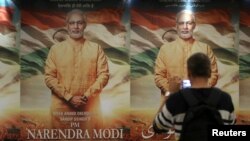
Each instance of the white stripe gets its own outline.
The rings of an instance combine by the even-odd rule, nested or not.
[[[166,106],[167,105],[163,106],[162,112],[164,116],[172,122],[172,125],[174,120],[172,115],[168,110]]]
[[[225,48],[234,48],[234,43],[235,33],[233,32],[231,32],[225,35],[223,35],[216,30],[216,29],[213,25],[205,24],[199,24],[194,32],[194,35],[196,39],[203,41],[210,41],[217,45],[217,46]],[[214,47],[212,46],[211,46],[212,48]]]
[[[240,30],[239,33],[240,44],[239,45],[239,55],[246,55],[250,53],[250,47],[248,45],[250,44],[249,40],[250,42],[250,37],[244,32],[249,32],[250,29],[248,28],[243,29],[246,31],[244,31]]]
[[[163,114],[160,114],[158,115],[160,119],[163,124],[169,127],[172,127],[172,124],[165,120],[163,116],[161,115]],[[171,121],[171,119],[168,119],[167,117],[167,119]]]
[[[156,116],[155,121],[157,128],[162,130],[162,129],[167,130],[170,129],[164,126],[162,126],[162,125],[158,119],[158,116],[160,115]]]
[[[6,48],[10,47],[14,48],[12,47],[16,47],[16,39],[15,41],[16,36],[16,32],[10,32],[6,34],[4,34],[0,33],[0,46],[2,47],[6,47]]]
[[[222,119],[227,120],[229,119],[230,114],[231,113],[225,110],[219,110],[219,112],[221,115]]]
[[[235,113],[230,113],[229,120],[231,120],[233,121],[229,124],[235,124],[236,120],[235,122],[236,118],[236,117]]]
[[[30,53],[40,49],[43,48],[50,47],[46,45],[50,42],[53,44],[57,42],[53,40],[53,35],[56,31],[57,30],[56,28],[54,29],[42,30],[34,26],[25,26],[24,28],[23,26],[20,35],[21,33],[21,40],[26,40],[38,46],[29,46],[26,44],[21,44],[21,55],[29,54]],[[29,32],[29,30],[35,30],[40,32],[43,34],[39,34],[39,35],[35,33]],[[47,39],[47,43],[46,41]]]
[[[184,125],[180,124],[182,125],[176,125],[175,123],[174,128],[178,130],[182,130],[182,126]]]
[[[107,44],[108,46],[105,47],[124,47],[125,45],[125,37],[126,33],[125,32],[118,28],[116,28],[115,34],[109,31],[106,26],[105,26],[101,24],[88,24],[85,30],[84,29],[84,34],[85,38],[90,40],[92,41],[103,42]]]
[[[134,30],[131,30],[131,55],[135,55],[135,54],[144,52],[144,51],[152,48],[153,47],[155,46],[148,40],[143,39],[142,37],[137,34]]]
[[[183,122],[185,115],[185,113],[181,113],[174,116],[174,121],[177,122]]]
[[[232,120],[232,123],[225,123],[225,125],[229,124],[233,124],[235,119],[235,114],[233,113],[231,113],[225,110],[219,110],[219,114],[220,113],[223,120]]]
[[[165,30],[163,29],[152,30],[147,28],[143,26],[133,26],[131,29],[131,55],[136,55],[134,54],[140,53],[153,48],[159,47],[165,42],[162,39],[162,35],[164,34]],[[139,34],[137,33],[139,33],[143,34],[143,36]],[[156,44],[159,44],[159,46],[154,45]],[[139,43],[141,45],[139,45],[135,43]],[[142,33],[147,33],[146,35],[144,34]]]

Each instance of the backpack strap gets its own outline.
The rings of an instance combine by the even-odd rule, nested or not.
[[[195,106],[195,105],[199,104],[199,100],[195,97],[189,88],[187,88],[180,91],[180,92],[183,96],[186,102],[188,103],[189,107]]]
[[[221,95],[221,90],[220,90],[217,88],[212,88],[211,93],[210,91],[210,95],[206,101],[205,100],[206,104],[207,104],[211,106],[216,107],[220,99]]]

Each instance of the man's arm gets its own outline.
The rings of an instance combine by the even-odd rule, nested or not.
[[[232,99],[232,98],[228,93],[228,96],[227,100],[224,101],[228,101],[227,107],[229,107],[229,114],[228,119],[224,120],[223,120],[225,125],[232,125],[236,124],[236,116],[234,107]]]
[[[98,50],[97,67],[97,78],[96,80],[89,88],[85,93],[84,96],[88,97],[91,96],[95,96],[95,94],[99,94],[104,87],[105,87],[108,82],[109,78],[109,70],[108,65],[107,58],[103,51],[101,47],[99,45]]]
[[[66,99],[64,100],[69,101],[72,97],[72,95],[68,92],[66,90],[64,86],[58,81],[57,74],[57,70],[55,62],[55,56],[53,47],[52,47],[49,52],[47,59],[45,63],[45,81],[46,85],[50,88],[52,92],[60,97]]]
[[[163,48],[162,46],[158,54],[157,58],[155,62],[155,82],[157,87],[161,89],[162,94],[164,94],[168,91],[169,87],[168,77],[167,73],[168,74],[166,66],[164,62],[165,61],[167,60],[165,58],[164,60],[164,55]]]
[[[235,125],[236,123],[236,116],[234,112],[232,112],[231,114],[230,112],[229,119],[227,121],[230,123],[224,123],[225,125],[229,124],[230,125]]]
[[[173,118],[172,114],[168,111],[167,106],[166,102],[162,108],[161,112],[158,113],[153,122],[153,126],[154,132],[158,133],[165,132],[166,132],[173,128]]]
[[[211,76],[209,80],[209,85],[211,86],[215,86],[217,84],[218,76],[218,71],[217,60],[211,48],[209,46],[208,49],[208,56],[210,60],[211,64]]]

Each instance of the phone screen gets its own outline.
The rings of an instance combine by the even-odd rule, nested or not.
[[[182,84],[181,85],[182,89],[191,87],[191,83],[190,80],[182,80]]]

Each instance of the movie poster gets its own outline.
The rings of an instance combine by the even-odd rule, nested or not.
[[[129,132],[128,122],[129,118],[130,90],[130,70],[128,54],[128,45],[126,41],[128,28],[128,17],[125,13],[125,2],[121,0],[34,0],[22,0],[21,9],[21,45],[20,50],[21,72],[21,113],[20,117],[22,130],[21,131],[21,136],[23,140],[109,140],[123,140]],[[85,39],[84,45],[75,44],[70,37],[78,38],[75,34],[83,34],[79,29],[84,29],[83,35]],[[77,105],[70,101],[74,98],[74,95],[81,96],[81,104]],[[79,18],[79,14],[71,14],[72,11],[77,12],[82,11],[84,16]],[[55,53],[53,49],[59,49],[59,54]],[[92,95],[86,99],[83,97],[88,94]],[[69,95],[73,95],[69,100]],[[70,48],[66,47],[73,46]]]
[[[250,6],[250,2],[247,0],[242,0],[240,4],[239,19],[239,48],[238,52],[239,56],[239,60],[240,80],[240,86],[239,84],[240,92],[239,102],[240,110],[238,117],[238,123],[241,124],[246,125],[244,124],[250,125],[249,114],[250,104],[249,106],[250,95],[248,91],[250,78],[249,70],[249,66],[250,60],[249,62],[250,52],[249,48],[250,30],[250,23],[249,18]]]
[[[138,0],[134,0],[130,8],[131,20],[130,42],[131,72],[131,120],[133,121],[130,135],[139,140],[145,139],[152,140],[156,139],[161,140],[165,139],[174,140],[174,136],[173,133],[168,133],[161,135],[152,133],[152,122],[163,100],[160,89],[156,86],[155,79],[155,61],[160,48],[165,43],[175,41],[178,35],[176,28],[176,14],[180,11],[186,9],[192,10],[195,14],[196,20],[196,26],[193,35],[195,39],[209,45],[217,58],[218,74],[218,80],[215,86],[227,92],[231,95],[236,110],[239,110],[239,74],[237,33],[238,27],[237,2],[231,1],[221,1],[205,0],[193,1],[165,0],[154,0],[148,1]],[[174,60],[176,55],[177,56],[182,54],[173,54],[172,59]]]
[[[20,93],[20,69],[18,51],[19,53],[18,46],[18,39],[19,17],[19,12],[17,8],[17,1],[7,0],[1,0],[0,3],[0,140],[17,139],[19,138],[20,127],[19,124],[19,118],[20,96],[19,91]]]

